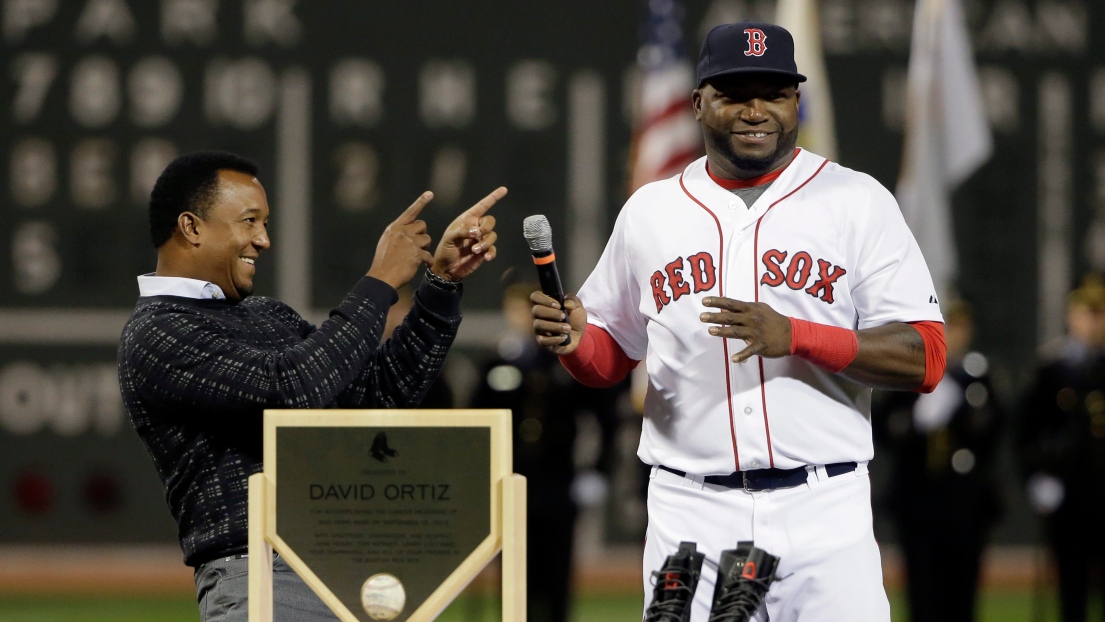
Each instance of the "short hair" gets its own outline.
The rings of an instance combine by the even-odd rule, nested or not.
[[[1100,274],[1090,273],[1084,276],[1081,282],[1081,286],[1071,291],[1067,298],[1068,307],[1080,306],[1095,312],[1105,311],[1105,281]]]
[[[159,248],[171,239],[180,214],[188,210],[203,218],[214,201],[218,185],[218,171],[223,170],[232,170],[256,176],[259,170],[255,163],[241,156],[227,152],[201,151],[181,155],[172,161],[159,176],[151,193],[149,208],[149,221],[151,240],[155,248]]]

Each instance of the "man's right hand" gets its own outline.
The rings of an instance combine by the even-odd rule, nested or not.
[[[426,250],[431,244],[431,238],[427,233],[426,222],[416,219],[424,207],[433,199],[433,192],[426,191],[394,221],[385,229],[378,243],[372,264],[367,275],[385,282],[397,289],[411,280],[421,265],[431,266],[433,262],[433,255]]]
[[[533,328],[537,343],[549,351],[558,355],[570,354],[577,348],[587,325],[587,313],[579,299],[573,294],[566,295],[564,305],[567,312],[567,317],[565,322],[565,310],[562,310],[556,300],[540,291],[534,291],[530,297],[532,304]],[[565,335],[571,335],[570,343],[563,345]]]

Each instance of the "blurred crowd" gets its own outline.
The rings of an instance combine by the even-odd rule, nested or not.
[[[958,299],[944,305],[948,363],[944,378],[933,393],[875,392],[871,414],[877,447],[875,469],[888,472],[874,511],[891,524],[903,558],[911,622],[975,620],[983,553],[1012,499],[1003,494],[1003,447],[1010,448],[1025,500],[1036,514],[1057,580],[1062,621],[1085,621],[1090,592],[1105,592],[1105,540],[1097,526],[1105,522],[1105,281],[1091,274],[1067,296],[1065,338],[1043,346],[1032,378],[1012,397],[1001,398],[995,391],[987,355],[972,348],[977,317],[970,303]],[[529,478],[528,567],[531,621],[560,622],[568,620],[576,520],[581,507],[605,506],[608,515],[643,499],[642,476],[622,463],[635,460],[617,441],[637,435],[626,427],[639,426],[640,397],[629,382],[609,390],[590,389],[575,382],[552,355],[537,347],[532,338],[528,296],[537,286],[523,282],[505,287],[502,301],[503,329],[497,348],[483,359],[475,388],[449,387],[445,376],[434,389],[425,407],[510,408],[513,413],[515,470]],[[621,531],[622,538],[643,537],[644,522]],[[393,310],[397,322],[405,311],[402,301]]]
[[[948,367],[942,382],[931,394],[899,393],[876,394],[872,415],[878,448],[876,460],[885,457],[894,466],[881,505],[895,527],[905,564],[910,617],[912,622],[974,620],[981,562],[988,539],[1010,501],[1002,497],[999,451],[1004,443],[1012,443],[1012,458],[1027,501],[1037,517],[1057,575],[1061,618],[1064,622],[1085,621],[1092,577],[1096,577],[1098,592],[1105,581],[1100,523],[1105,516],[1105,286],[1099,275],[1090,275],[1066,297],[1066,337],[1043,346],[1031,380],[1005,405],[996,397],[986,356],[972,349],[975,321],[972,307],[962,300],[944,306]]]

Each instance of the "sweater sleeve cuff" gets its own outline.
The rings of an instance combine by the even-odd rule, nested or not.
[[[419,301],[431,312],[443,317],[456,318],[460,317],[460,302],[463,291],[463,283],[457,283],[456,291],[449,291],[435,285],[424,277],[422,282],[415,294]]]
[[[352,294],[369,300],[376,306],[385,310],[395,303],[398,299],[398,295],[395,289],[388,284],[382,281],[369,276],[365,276],[360,279],[352,289]]]

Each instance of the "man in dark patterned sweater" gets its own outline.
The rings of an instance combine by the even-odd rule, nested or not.
[[[381,236],[369,271],[317,329],[284,303],[266,297],[251,297],[256,257],[270,246],[266,225],[270,210],[254,164],[230,153],[202,152],[178,157],[163,171],[152,192],[149,211],[151,238],[158,251],[157,272],[139,277],[140,299],[122,334],[119,350],[119,382],[131,422],[153,458],[177,526],[185,563],[196,568],[197,595],[203,620],[246,620],[248,477],[262,469],[262,413],[265,408],[415,408],[438,375],[460,322],[461,280],[495,256],[494,218],[485,212],[507,192],[501,187],[453,220],[431,256],[425,223],[416,219],[433,194],[424,192]],[[279,557],[274,564],[276,620],[335,620],[327,608]],[[410,313],[388,342],[379,344],[388,309],[397,299],[396,289],[411,280],[423,264],[428,267]]]

